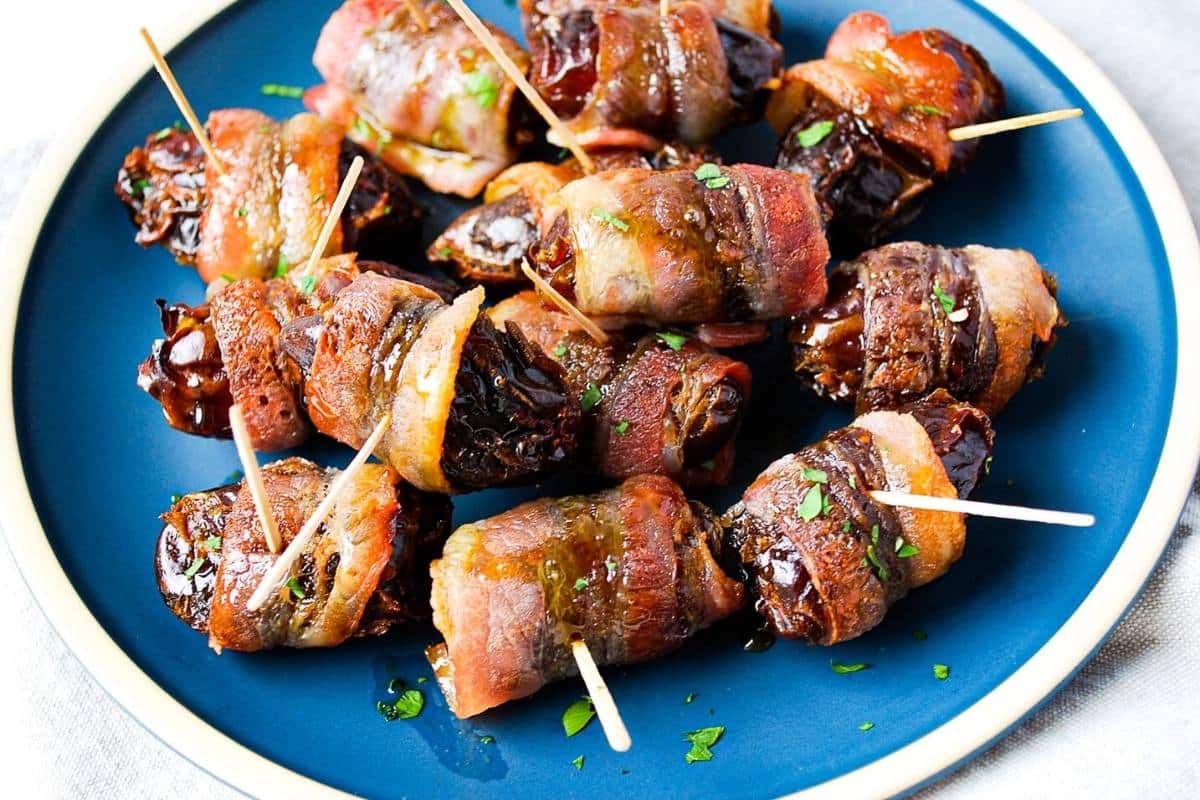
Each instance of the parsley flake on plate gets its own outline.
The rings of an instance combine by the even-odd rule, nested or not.
[[[573,702],[562,714],[562,725],[566,736],[571,737],[577,734],[587,726],[595,714],[590,697],[585,696]]]
[[[875,723],[868,721],[860,724],[858,727],[859,730],[865,732],[870,730],[875,727]]]
[[[582,770],[584,763],[584,755],[580,755],[572,759],[572,763],[577,770]]]
[[[416,689],[405,689],[394,702],[388,703],[384,701],[378,701],[375,709],[389,722],[416,718],[423,709],[425,701],[423,693]]]
[[[286,85],[274,83],[266,83],[262,85],[260,90],[263,95],[298,99],[302,97],[304,92],[303,88],[299,86]]]
[[[849,674],[859,672],[869,668],[872,665],[865,663],[844,664],[830,660],[830,666],[832,671],[837,674]]]
[[[721,738],[725,730],[725,726],[712,726],[684,733],[684,739],[691,744],[691,748],[684,756],[686,763],[690,764],[702,761],[710,761],[713,757],[711,749]]]
[[[942,681],[946,680],[949,676],[950,670],[948,666],[944,664],[932,664],[932,670],[934,675],[937,680]]]

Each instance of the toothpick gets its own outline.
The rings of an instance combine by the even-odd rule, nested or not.
[[[669,15],[670,11],[670,0],[660,0],[659,10],[661,18],[665,18]]]
[[[293,564],[304,550],[320,526],[331,511],[339,496],[349,486],[350,482],[359,472],[390,426],[391,414],[385,414],[373,432],[348,466],[333,482],[324,498],[293,539],[268,570],[247,603],[247,609],[252,612],[257,611],[283,583]]]
[[[592,704],[610,746],[615,752],[627,752],[633,743],[609,689],[604,681],[586,644],[581,638],[572,638],[571,649],[579,668],[581,677],[587,687]]]
[[[352,162],[329,212],[307,263],[305,274],[311,274],[316,263],[322,256],[353,190],[364,165],[364,159],[360,156],[356,156]]]
[[[1020,506],[999,504],[888,491],[869,491],[869,496],[874,500],[885,505],[968,514],[976,516],[1077,527],[1090,527],[1095,525],[1095,517],[1089,514],[1055,511]]]
[[[271,510],[264,482],[240,405],[234,404],[229,411],[229,421],[237,451],[242,465],[245,480],[255,504],[261,526],[269,548],[272,553],[278,553],[282,546],[280,534]]]
[[[601,345],[607,345],[609,341],[607,334],[601,329],[581,311],[532,269],[527,260],[523,260],[521,267],[523,274],[533,283],[536,290],[550,300],[577,323],[592,338]]]
[[[140,33],[150,51],[154,65],[160,77],[166,85],[179,110],[184,117],[208,159],[220,174],[224,175],[226,171],[203,127],[166,61],[147,29],[142,27]]]
[[[583,149],[574,135],[557,117],[533,86],[529,83],[524,74],[514,63],[494,36],[467,5],[461,0],[445,0],[475,35],[534,108],[544,119],[560,140],[581,164],[587,174],[595,172],[595,164]]]
[[[408,9],[422,31],[427,33],[430,29],[428,19],[420,5],[418,0],[405,0]]]
[[[1022,116],[980,124],[951,129],[948,133],[949,138],[953,141],[957,142],[1035,126],[1043,125],[1076,118],[1083,116],[1083,108],[1071,108]]]

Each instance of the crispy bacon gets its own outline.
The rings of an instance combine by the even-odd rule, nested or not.
[[[956,250],[909,242],[881,247],[833,270],[829,300],[822,306],[788,324],[795,371],[820,394],[842,401],[854,401],[858,411],[895,407],[941,387],[979,406],[989,414],[997,414],[1024,384],[1041,376],[1043,356],[1053,344],[1057,329],[1066,324],[1055,301],[1056,282],[1027,252],[972,246]]]
[[[570,649],[571,637],[582,637],[598,664],[634,663],[658,657],[679,647],[688,636],[739,609],[744,589],[719,568],[720,538],[713,514],[701,505],[688,502],[680,488],[662,476],[638,476],[617,488],[589,496],[537,500],[486,520],[458,528],[447,542],[442,557],[432,564],[434,623],[446,641],[426,650],[451,710],[460,718],[471,717],[500,704],[532,694],[548,682],[578,674]]]
[[[695,339],[676,334],[614,335],[607,346],[598,345],[567,316],[547,309],[534,292],[527,290],[497,304],[488,313],[498,327],[516,325],[525,336],[562,365],[570,387],[578,397],[589,398],[584,415],[584,439],[591,444],[583,462],[606,477],[621,480],[640,474],[664,474],[686,486],[724,485],[732,469],[735,443],[751,387],[751,373],[745,364],[718,354]]]
[[[919,213],[926,192],[955,169],[962,169],[976,153],[978,140],[953,143],[946,133],[953,128],[993,120],[1004,111],[1004,89],[979,52],[945,32],[933,29],[894,34],[885,18],[864,11],[847,18],[832,36],[824,59],[795,65],[785,73],[782,88],[773,96],[767,109],[768,120],[783,137],[776,166],[808,174],[830,220],[830,237],[838,251],[857,252],[907,224]]]
[[[778,33],[778,20],[770,0],[702,0],[702,4],[713,17],[727,21],[758,36],[769,37]],[[544,22],[545,18],[564,17],[573,12],[593,9],[604,4],[627,8],[658,10],[659,4],[656,0],[520,0],[519,4],[527,37],[532,39],[534,33]]]
[[[171,610],[194,629],[209,634],[211,646],[251,652],[272,647],[331,647],[354,635],[381,634],[398,622],[428,617],[428,603],[422,593],[422,576],[449,529],[449,502],[444,498],[422,494],[401,483],[396,473],[386,466],[369,464],[355,477],[298,561],[288,586],[282,586],[259,611],[251,612],[244,605],[275,558],[268,552],[253,499],[243,483],[183,496],[163,517],[164,524],[155,559],[161,593]],[[263,478],[272,512],[286,546],[323,497],[338,472],[294,457],[263,467]]]
[[[941,392],[902,411],[875,411],[858,418],[850,427],[836,431],[814,445],[774,462],[759,476],[725,517],[727,541],[737,553],[756,599],[756,609],[776,635],[829,645],[855,638],[878,624],[890,606],[910,589],[940,577],[961,556],[965,542],[965,518],[960,514],[894,508],[877,503],[867,494],[874,490],[890,490],[946,497],[959,497],[959,487],[973,487],[980,479],[993,439],[987,415]],[[943,424],[953,417],[954,427]]]
[[[438,0],[422,5],[427,31],[413,19],[406,0],[347,0],[329,19],[322,31],[312,60],[326,82],[305,94],[307,107],[345,126],[354,140],[378,153],[393,168],[422,180],[435,191],[475,196],[489,179],[515,159],[517,147],[529,139],[511,82],[451,9]],[[509,37],[497,28],[488,26],[521,69],[528,68],[528,55]]]
[[[671,323],[701,323],[768,320],[809,310],[824,300],[826,289],[825,267],[829,254],[815,200],[807,182],[787,172],[753,165],[722,167],[717,187],[697,178],[691,170],[622,169],[599,173],[567,184],[554,197],[555,219],[534,255],[537,269],[587,315]]]

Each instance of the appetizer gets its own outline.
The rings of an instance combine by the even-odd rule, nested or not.
[[[135,240],[145,248],[160,243],[182,264],[195,266],[203,280],[210,282],[223,278],[265,277],[309,258],[350,163],[362,153],[366,164],[323,255],[355,251],[372,258],[399,254],[417,232],[421,214],[400,177],[344,137],[342,128],[305,112],[280,123],[254,110],[230,109],[212,112],[206,126],[225,173],[209,163],[194,134],[172,126],[148,135],[144,146],[128,153],[118,174],[115,190],[138,229]]]
[[[348,0],[329,18],[320,35],[312,61],[326,83],[308,90],[303,99],[308,108],[346,127],[354,140],[375,153],[392,168],[419,179],[435,191],[474,197],[493,176],[515,160],[520,147],[532,141],[527,109],[517,97],[515,86],[452,10],[440,0],[410,3],[405,0]],[[520,69],[528,70],[529,58],[517,43],[496,27],[488,27]]]
[[[492,518],[456,528],[431,568],[434,624],[445,640],[425,651],[452,712],[464,719],[511,700],[531,695],[548,682],[579,674],[571,650],[571,639],[583,639],[598,665],[632,663],[657,658],[679,647],[688,636],[738,610],[743,604],[743,586],[723,573],[718,561],[721,548],[720,528],[712,511],[688,500],[678,486],[662,476],[639,476],[595,495],[535,500]]]
[[[782,88],[772,95],[766,117],[782,138],[775,166],[808,175],[829,221],[829,238],[834,251],[854,255],[906,225],[920,213],[927,191],[972,161],[980,142],[976,139],[953,143],[946,133],[953,128],[991,121],[1003,115],[1005,91],[983,57],[973,48],[944,31],[933,29],[894,34],[885,17],[862,11],[847,18],[832,35],[824,59],[794,65],[784,74]]]
[[[156,546],[155,565],[160,592],[171,611],[192,628],[208,635],[212,648],[254,651],[275,647],[333,647],[354,636],[383,634],[399,622],[429,617],[429,561],[438,554],[449,528],[450,502],[444,496],[422,493],[405,484],[391,467],[368,463],[337,499],[335,506],[295,566],[286,584],[255,613],[248,610],[247,601],[276,557],[269,552],[252,496],[244,481],[182,496],[161,516],[164,525]],[[320,467],[302,458],[288,458],[261,469],[271,509],[286,546],[327,493],[339,470]]]
[[[1066,324],[1056,302],[1057,281],[1026,252],[974,246],[956,249],[907,242],[883,246],[832,270],[829,297],[822,306],[792,320],[787,329],[796,373],[820,395],[855,404],[857,412],[896,407],[942,387],[994,416],[1024,384],[1041,376],[1043,357],[1055,341],[1056,331]]]
[[[607,345],[598,344],[566,315],[547,309],[534,291],[524,291],[490,308],[489,315],[498,329],[514,325],[530,341],[562,366],[568,387],[581,398],[581,462],[608,479],[621,480],[640,474],[666,475],[685,486],[724,485],[733,467],[735,442],[749,399],[752,377],[748,365],[717,353],[695,338],[672,330],[638,334],[613,333]]]

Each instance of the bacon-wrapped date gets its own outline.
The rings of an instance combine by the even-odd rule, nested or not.
[[[495,305],[489,313],[497,328],[515,324],[528,339],[563,366],[568,384],[583,400],[584,446],[589,452],[580,460],[607,478],[621,480],[640,474],[663,474],[687,486],[725,485],[733,466],[735,442],[751,389],[751,374],[748,365],[717,353],[699,341],[676,333],[633,335],[613,334],[608,345],[597,344],[567,316],[547,309],[534,291],[525,291]]]
[[[673,4],[665,17],[655,5],[635,3],[571,3],[561,14],[545,15],[546,7],[527,19],[527,34],[531,44],[530,81],[584,147],[632,147],[653,151],[664,137],[694,144],[709,141],[729,126],[759,118],[766,100],[764,85],[782,72],[782,47],[767,36],[756,34],[718,17],[703,3],[686,0]]]
[[[125,204],[138,230],[135,240],[144,247],[162,243],[182,264],[194,265],[206,283],[222,278],[269,277],[280,264],[295,264],[309,257],[349,165],[356,155],[365,155],[365,166],[326,249],[327,254],[355,251],[365,258],[395,256],[419,228],[421,213],[400,177],[342,135],[342,129],[311,114],[300,114],[280,123],[254,110],[230,109],[212,112],[206,126],[225,171],[224,176],[211,166],[192,132],[170,127],[149,135],[143,147],[132,150],[126,157],[115,184],[116,195]]]
[[[156,547],[155,567],[161,594],[172,612],[195,630],[208,634],[211,646],[249,652],[275,647],[332,647],[355,635],[378,635],[407,620],[428,618],[429,562],[437,556],[449,530],[450,502],[444,496],[421,493],[401,481],[394,469],[368,463],[338,498],[331,513],[294,565],[290,582],[253,613],[245,605],[275,558],[267,548],[252,495],[243,482],[183,496],[162,517],[164,525]],[[267,498],[285,546],[324,497],[338,473],[297,457],[264,466],[262,473]]]
[[[514,161],[519,147],[532,141],[526,112],[512,82],[451,9],[438,0],[420,4],[425,26],[413,17],[407,0],[347,0],[329,19],[322,31],[312,60],[326,83],[305,92],[305,106],[345,126],[354,140],[376,153],[392,168],[421,180],[434,190],[473,198],[496,173]],[[504,31],[487,26],[521,70],[528,69],[529,57]]]
[[[466,293],[448,304],[439,294],[419,284],[375,272],[361,274],[351,255],[320,261],[315,275],[296,270],[267,282],[249,278],[221,288],[206,308],[169,307],[163,314],[169,339],[159,341],[139,370],[139,386],[161,402],[169,424],[195,434],[228,436],[228,406],[236,401],[243,408],[254,447],[264,450],[295,446],[313,429],[359,448],[386,412],[391,414],[391,426],[376,453],[412,484],[426,491],[457,492],[534,480],[574,457],[580,404],[565,386],[561,368],[516,331],[499,331],[479,310],[483,290]]]
[[[523,162],[508,168],[489,183],[483,194],[484,204],[464,212],[428,248],[427,257],[462,280],[490,285],[509,285],[527,282],[519,267],[530,250],[537,243],[545,221],[543,213],[549,197],[570,181],[583,177],[584,171],[575,158],[556,164],[541,162]],[[696,168],[705,163],[719,163],[719,157],[710,148],[668,144],[651,153],[628,149],[601,150],[590,154],[597,170],[639,167],[653,169]]]
[[[803,313],[821,303],[827,291],[825,269],[829,253],[815,199],[807,181],[786,171],[746,164],[723,167],[705,179],[688,170],[620,169],[599,173],[569,183],[554,195],[546,218],[554,220],[533,255],[535,268],[586,315],[683,324],[763,321]]]
[[[885,506],[870,499],[869,491],[886,490],[943,497],[965,497],[981,478],[994,440],[987,415],[939,391],[924,401],[893,411],[872,411],[800,452],[780,458],[763,472],[724,517],[727,543],[740,561],[755,599],[755,608],[775,635],[829,645],[857,637],[879,623],[890,606],[910,589],[941,577],[961,555],[967,538],[964,515]]]
[[[445,639],[426,651],[451,710],[460,718],[470,717],[503,703],[532,694],[548,682],[578,674],[569,646],[572,638],[582,638],[598,664],[633,663],[659,657],[677,648],[688,636],[739,609],[743,601],[743,586],[723,573],[718,563],[721,533],[711,510],[687,500],[680,488],[664,476],[640,476],[596,495],[536,500],[489,519],[459,527],[447,541],[442,557],[431,565],[434,624]]]
[[[853,255],[908,224],[921,211],[928,190],[968,164],[977,151],[979,140],[952,142],[946,133],[953,128],[995,120],[1004,112],[1005,90],[982,56],[973,48],[941,30],[929,29],[894,35],[886,18],[864,11],[848,17],[831,37],[824,59],[794,65],[784,75],[782,88],[771,97],[766,116],[782,138],[776,166],[808,175],[829,219],[829,239],[835,251]]]
[[[855,404],[857,411],[896,407],[941,387],[995,415],[1025,383],[1041,376],[1043,356],[1054,342],[1056,330],[1066,324],[1055,301],[1057,282],[1027,252],[974,246],[953,249],[908,242],[883,246],[834,269],[830,281],[831,290],[825,305],[788,323],[795,372],[819,394]]]

